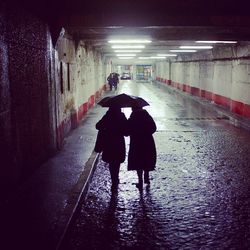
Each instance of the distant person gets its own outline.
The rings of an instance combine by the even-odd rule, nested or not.
[[[114,78],[113,77],[113,73],[109,73],[111,74],[107,77],[107,79],[109,86],[110,91],[112,91],[113,86],[114,82],[113,84]]]
[[[116,91],[117,89],[117,88],[119,81],[119,74],[117,73],[113,73],[113,85],[115,89]]]
[[[110,107],[109,109],[99,122],[97,122],[96,127],[102,134],[101,138],[102,142],[101,141],[102,149],[96,150],[102,153],[102,161],[109,163],[109,168],[111,177],[112,185],[112,189],[118,188],[119,180],[119,176],[120,164],[125,161],[126,152],[124,135],[126,135],[127,123],[127,119],[124,114],[119,107]]]
[[[138,177],[138,183],[136,184],[137,188],[142,189],[143,185],[143,176],[144,178],[144,183],[150,184],[149,171],[155,170],[156,160],[156,149],[154,139],[152,135],[156,130],[156,125],[153,119],[147,111],[140,107],[133,107],[131,115],[128,121],[128,134],[130,137],[130,144],[128,156],[128,170],[136,170]]]

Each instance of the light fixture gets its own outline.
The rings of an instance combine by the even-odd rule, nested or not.
[[[174,57],[178,55],[176,54],[157,54],[157,56],[171,57]]]
[[[218,43],[227,44],[234,44],[238,42],[236,41],[221,41],[217,40],[219,41],[196,41],[196,43],[207,43],[214,44]]]
[[[135,54],[117,54],[117,57],[124,57],[122,56],[129,57],[133,57],[137,55]]]
[[[165,59],[167,57],[163,56],[152,56],[149,58],[154,59]]]
[[[138,59],[152,59],[149,57],[138,57]]]
[[[188,52],[186,53],[193,52],[197,52],[197,50],[190,50],[178,49],[180,50],[176,49],[178,50],[170,50],[170,52]]]
[[[124,49],[122,48],[127,49],[136,49],[145,48],[145,45],[113,45],[112,48],[115,49]]]
[[[115,50],[115,53],[137,53],[143,51],[141,50]]]
[[[181,46],[178,48],[183,49],[211,49],[214,47],[212,46]]]
[[[141,39],[142,40],[138,39],[139,40],[135,39],[127,39],[129,40],[123,39],[125,40],[109,40],[108,43],[117,44],[131,44],[146,43],[150,43],[153,41],[149,40]]]
[[[118,59],[133,59],[135,57],[118,57]]]

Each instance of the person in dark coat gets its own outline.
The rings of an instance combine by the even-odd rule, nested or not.
[[[114,84],[114,80],[113,73],[109,73],[111,74],[107,77],[107,79],[110,89],[111,92]]]
[[[126,135],[127,123],[127,119],[125,115],[120,108],[116,107],[110,107],[109,109],[99,122],[97,122],[96,127],[102,134],[102,161],[109,163],[109,167],[112,183],[112,188],[116,188],[119,182],[119,176],[120,164],[125,161],[126,154],[125,141],[124,136]]]
[[[116,90],[117,90],[117,86],[119,82],[119,74],[117,73],[113,73],[113,85],[115,89]]]
[[[128,121],[128,134],[130,137],[130,145],[128,157],[128,170],[136,170],[138,177],[138,182],[137,186],[140,190],[143,186],[143,174],[144,176],[144,183],[150,184],[149,175],[149,171],[153,171],[155,169],[156,161],[156,149],[154,139],[152,134],[156,131],[156,125],[153,119],[147,111],[140,107],[133,107],[131,115]]]

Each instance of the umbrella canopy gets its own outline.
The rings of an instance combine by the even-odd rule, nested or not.
[[[129,95],[122,93],[124,94],[121,94],[113,96],[109,96],[104,98],[97,103],[103,107],[111,107],[113,106],[122,108],[123,107],[135,107],[135,106],[139,107],[143,107],[148,105],[150,104],[143,99],[143,98],[136,96]]]

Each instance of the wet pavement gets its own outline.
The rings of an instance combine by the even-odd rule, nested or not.
[[[107,165],[99,159],[92,179],[87,197],[81,202],[64,239],[61,246],[61,250],[95,249],[208,249],[250,249],[250,132],[244,129],[233,126],[230,122],[229,118],[204,105],[198,105],[197,102],[173,91],[168,91],[160,85],[155,86],[150,83],[137,83],[129,81],[119,84],[119,92],[141,96],[150,102],[150,106],[146,108],[155,120],[158,128],[154,136],[157,149],[157,169],[150,173],[151,184],[143,187],[141,193],[135,186],[137,179],[135,171],[126,171],[127,161],[121,165],[120,182],[117,192],[111,192],[111,184]],[[96,106],[96,112],[103,112],[103,108]],[[130,109],[123,109],[126,115],[130,115]],[[129,146],[129,138],[126,138],[127,150]]]

